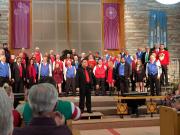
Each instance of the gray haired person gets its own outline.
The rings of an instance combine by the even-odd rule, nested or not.
[[[63,117],[60,113],[54,112],[55,107],[58,100],[58,95],[57,90],[53,85],[46,83],[40,83],[42,84],[33,85],[29,91],[28,97],[28,101],[32,110],[33,114],[33,117],[29,125],[24,127],[25,128],[15,128],[13,134],[14,135],[60,135],[58,134],[67,135],[72,135],[72,134],[68,127],[64,125],[63,124]]]
[[[12,135],[13,127],[13,123],[12,108],[12,104],[10,99],[7,94],[3,88],[0,88],[0,135]]]

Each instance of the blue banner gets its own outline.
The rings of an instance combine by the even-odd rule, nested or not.
[[[152,49],[153,48],[155,44],[164,44],[166,48],[168,47],[167,44],[168,43],[167,40],[167,17],[166,13],[162,11],[152,10],[151,10],[149,14],[149,45]]]

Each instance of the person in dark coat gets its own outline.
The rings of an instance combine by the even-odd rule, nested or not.
[[[8,44],[7,43],[3,43],[3,48],[5,53],[6,61],[8,64],[10,61],[10,56],[11,56],[10,52],[8,48]]]
[[[13,132],[13,135],[72,135],[72,133],[69,128],[65,125],[64,124],[65,121],[62,114],[57,112],[53,112],[55,107],[58,100],[58,93],[56,89],[53,85],[47,83],[43,83],[41,84],[40,84],[32,86],[30,90],[29,89],[28,99],[31,109],[32,109],[33,117],[29,125],[22,128],[15,128]]]
[[[117,65],[116,70],[116,78],[118,81],[120,86],[121,94],[123,95],[124,93],[128,93],[129,91],[129,80],[131,71],[131,67],[126,61],[125,63],[125,58],[122,57],[121,60],[121,62]]]
[[[14,93],[17,93],[24,92],[24,82],[26,78],[25,79],[26,75],[25,75],[26,73],[24,67],[22,64],[22,58],[18,56],[16,59],[16,61],[13,65],[12,72],[12,81],[13,81],[15,86],[14,91]]]
[[[91,70],[88,66],[88,63],[86,59],[83,59],[81,63],[82,63],[82,66],[77,70],[76,79],[76,87],[78,91],[79,89],[80,93],[80,97],[79,106],[81,110],[81,113],[85,112],[84,111],[84,107],[85,97],[86,99],[86,103],[87,111],[88,113],[92,113],[91,106],[91,86],[93,85],[92,82],[93,84],[92,76],[93,72],[92,74],[92,68]]]

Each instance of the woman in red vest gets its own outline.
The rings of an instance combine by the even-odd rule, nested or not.
[[[34,64],[35,60],[36,59],[32,57],[30,60],[29,64],[27,68],[27,78],[28,88],[29,88],[34,84],[36,83],[36,69]]]
[[[53,77],[56,82],[59,94],[60,96],[62,94],[62,90],[61,86],[63,82],[63,63],[60,59],[60,55],[58,53],[56,56],[56,61],[54,61],[53,66]]]
[[[107,74],[107,80],[106,80],[109,86],[110,95],[112,95],[114,91],[114,81],[115,83],[114,76],[114,65],[113,61],[108,61],[108,65]]]

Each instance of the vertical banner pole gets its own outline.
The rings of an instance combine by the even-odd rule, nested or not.
[[[67,32],[66,35],[67,41],[67,45],[69,49],[71,49],[70,38],[70,0],[66,0],[66,15],[67,19],[66,17],[67,24],[66,28]]]

